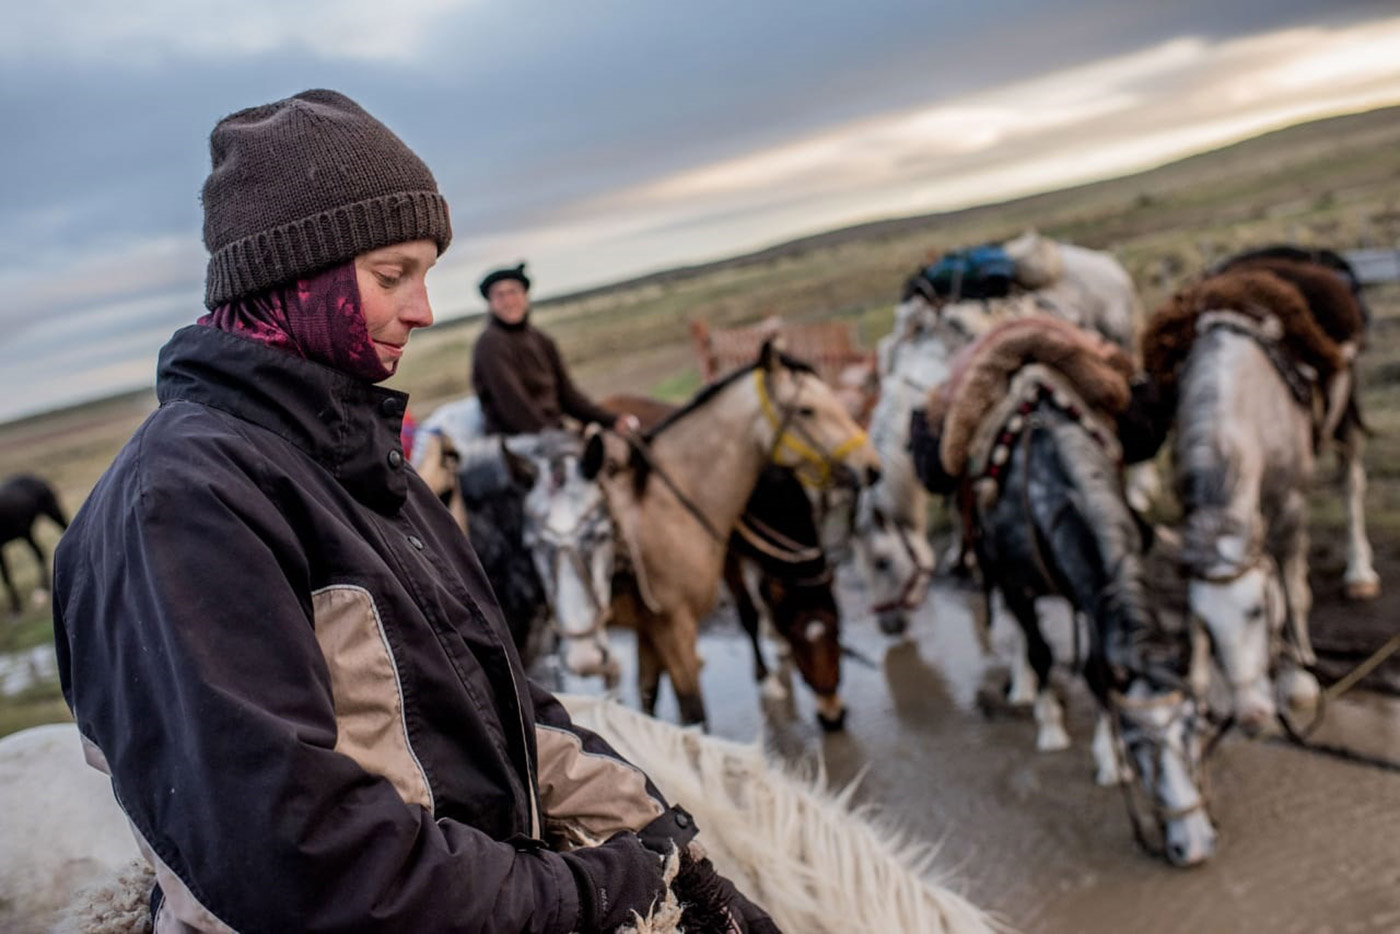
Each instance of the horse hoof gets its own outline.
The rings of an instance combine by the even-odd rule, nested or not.
[[[1345,582],[1344,593],[1346,599],[1353,601],[1364,601],[1373,600],[1379,597],[1381,588],[1379,580],[1362,579]]]
[[[770,673],[761,683],[760,693],[764,699],[776,702],[780,702],[788,699],[790,692],[787,687],[775,673]]]
[[[1060,727],[1043,728],[1039,733],[1037,739],[1037,751],[1041,753],[1062,751],[1070,748],[1071,744],[1070,738],[1066,731]]]
[[[1132,776],[1127,769],[1114,768],[1106,769],[1100,768],[1096,771],[1095,780],[1096,785],[1106,788],[1128,783]]]
[[[835,716],[831,718],[819,711],[816,715],[819,724],[823,732],[830,733],[840,732],[844,730],[847,712],[844,708]]]

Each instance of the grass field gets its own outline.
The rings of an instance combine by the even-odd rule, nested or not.
[[[1060,239],[1114,252],[1132,273],[1149,308],[1212,260],[1242,248],[1283,240],[1340,249],[1400,243],[1400,107],[1294,127],[1127,178],[947,214],[898,219],[822,234],[752,254],[540,303],[534,320],[555,335],[582,386],[600,394],[631,390],[679,401],[699,387],[699,373],[689,342],[687,322],[703,318],[716,327],[750,323],[773,313],[794,320],[843,318],[855,321],[868,347],[888,329],[902,280],[931,254],[960,244],[1008,238],[1030,227]],[[0,426],[0,477],[27,470],[50,479],[68,510],[77,509],[121,445],[155,404],[152,393],[140,393]],[[1400,288],[1377,289],[1371,299],[1378,317],[1362,366],[1367,418],[1378,432],[1367,455],[1372,482],[1367,509],[1378,551],[1400,545]],[[394,385],[410,392],[419,418],[441,402],[468,392],[468,361],[479,323],[448,322],[417,335]],[[0,734],[67,715],[54,685],[39,685],[0,703]],[[15,621],[0,619],[0,653],[22,649],[51,639],[48,610],[30,610]],[[24,592],[37,584],[37,569],[24,546],[11,544],[5,552]],[[1321,486],[1315,498],[1315,521],[1324,528],[1341,524],[1341,500]],[[50,549],[58,531],[44,523],[39,536]]]

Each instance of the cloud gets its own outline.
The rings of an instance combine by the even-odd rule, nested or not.
[[[311,86],[339,87],[382,116],[431,164],[453,207],[456,241],[429,281],[435,308],[442,319],[481,308],[474,284],[487,267],[528,258],[544,295],[737,252],[846,223],[964,205],[1133,170],[1310,116],[1399,100],[1397,20],[1300,30],[1295,23],[1375,13],[1365,0],[1339,0],[1322,10],[1312,0],[1184,0],[1165,6],[1077,0],[1071,10],[1022,0],[990,0],[978,10],[909,0],[864,5],[812,0],[797,17],[786,7],[724,0],[703,7],[605,0],[606,10],[564,3],[541,15],[535,5],[471,0],[220,2],[74,0],[62,5],[17,4],[0,35],[0,122],[25,128],[0,148],[0,175],[22,181],[0,188],[0,368],[10,397],[40,404],[123,387],[111,380],[150,378],[149,360],[170,330],[199,314],[204,257],[199,241],[198,190],[207,168],[206,134],[219,115]],[[136,368],[94,361],[139,347],[148,347]],[[43,368],[50,353],[68,369]]]
[[[146,66],[172,58],[237,58],[273,52],[303,50],[326,60],[410,61],[432,35],[433,29],[443,16],[463,6],[466,0],[396,0],[392,4],[374,0],[183,0],[65,0],[61,4],[15,3],[6,11],[5,29],[0,32],[0,59],[23,59],[40,55],[80,59],[94,56]]]
[[[727,253],[827,225],[962,206],[1133,171],[1303,119],[1400,101],[1400,18],[1343,29],[1300,28],[1247,39],[1211,43],[1198,38],[1182,38],[1108,60],[901,113],[853,123],[781,145],[625,189],[571,206],[536,235],[540,244],[559,236],[592,245],[622,238],[638,245],[659,231],[710,226],[709,237]]]

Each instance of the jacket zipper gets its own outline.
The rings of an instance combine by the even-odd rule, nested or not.
[[[527,776],[527,786],[526,790],[530,805],[531,837],[535,839],[542,839],[538,810],[536,786],[532,762],[530,757],[528,739],[523,712],[523,705],[517,681],[514,676],[513,667],[507,660],[507,670],[510,676],[516,696],[522,739],[522,750],[525,760]]]

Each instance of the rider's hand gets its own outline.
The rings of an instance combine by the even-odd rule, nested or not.
[[[662,859],[643,845],[635,833],[618,833],[600,846],[582,848],[562,854],[575,878],[579,894],[580,914],[577,928],[580,934],[604,934],[634,920],[633,911],[645,917],[652,905],[663,897],[665,889]]]
[[[640,422],[636,416],[631,414],[623,414],[618,417],[614,423],[613,430],[622,434],[635,433],[639,431],[641,427]]]
[[[708,858],[694,855],[689,848],[682,851],[680,871],[671,886],[679,900],[687,906],[685,920],[691,923],[686,929],[716,934],[780,934],[779,929],[766,912],[750,901],[726,878],[718,874]]]

